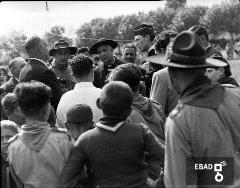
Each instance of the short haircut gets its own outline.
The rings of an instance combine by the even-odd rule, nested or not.
[[[121,81],[127,83],[132,90],[133,91],[137,91],[138,88],[141,80],[142,76],[140,69],[135,65],[131,63],[126,63],[118,66],[114,69],[113,69],[108,78],[108,81]]]
[[[178,33],[172,30],[166,30],[162,32],[155,37],[153,42],[156,50],[157,51],[160,53],[163,49],[165,52],[168,45],[170,42],[170,38],[173,38],[177,36],[178,34]]]
[[[28,54],[30,50],[35,48],[35,47],[39,45],[39,44],[43,39],[38,36],[34,35],[36,36],[33,36],[27,39],[26,43],[25,44],[25,49]]]
[[[80,77],[84,76],[88,74],[93,70],[94,66],[93,67],[94,63],[93,60],[89,57],[83,54],[79,54],[75,56],[68,62],[70,62],[70,66],[72,69],[73,75],[76,77]]]
[[[204,35],[206,38],[208,42],[209,40],[209,36],[207,31],[205,27],[200,25],[195,25],[193,26],[188,30],[194,32],[195,33],[200,37],[202,35]]]
[[[82,47],[78,49],[77,54],[84,53],[84,52],[88,52],[89,54],[89,50],[88,47]]]
[[[1,129],[7,129],[11,130],[11,131],[16,133],[17,135],[18,131],[18,128],[16,123],[12,121],[8,120],[3,120],[0,122],[1,125]]]
[[[2,100],[2,102],[3,110],[6,111],[6,110],[10,112],[11,113],[13,113],[16,108],[18,107],[16,95],[13,93],[10,93],[6,94]]]
[[[51,91],[50,87],[45,84],[41,82],[33,81],[29,82],[23,82],[18,84],[14,90],[14,92],[16,95],[17,101],[20,108],[23,114],[28,116],[31,115],[36,115],[42,108],[44,106],[48,103],[50,102],[51,95]]]
[[[154,31],[154,29],[152,25],[146,24],[142,24],[138,26],[134,29],[134,34],[135,36],[140,35],[144,37],[148,35],[150,36],[150,40],[153,41],[155,36]]]
[[[123,44],[122,53],[124,52],[124,49],[129,48],[133,48],[136,54],[137,50],[137,49],[136,45],[132,44],[133,43],[129,43],[124,45]]]
[[[130,88],[126,83],[119,81],[114,81],[107,84],[102,88],[102,92],[100,97],[99,100],[101,108],[104,114],[112,116],[120,116],[124,115],[131,110],[131,106],[133,99],[133,97],[132,92]]]
[[[26,61],[21,57],[16,57],[18,58],[15,58],[9,62],[9,65],[8,65],[10,69],[15,63],[17,63],[21,61],[25,63],[26,65]]]

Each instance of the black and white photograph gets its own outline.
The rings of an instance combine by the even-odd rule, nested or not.
[[[0,1],[0,70],[1,184],[1,188],[240,188],[240,0],[157,0],[155,1]]]

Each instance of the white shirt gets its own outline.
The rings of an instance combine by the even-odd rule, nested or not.
[[[93,114],[93,118],[94,124],[96,123],[98,119],[102,116],[102,111],[98,108],[96,104],[97,98],[99,98],[102,90],[93,86],[92,82],[82,82],[80,83],[76,83],[76,84],[73,90],[67,92],[62,96],[58,105],[56,115],[57,113],[57,119],[56,126],[60,128],[65,128],[64,122],[66,122],[66,114],[69,109],[73,106],[77,104],[86,104],[90,106],[92,110]]]

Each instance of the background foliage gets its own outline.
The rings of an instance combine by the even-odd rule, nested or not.
[[[229,36],[231,40],[239,40],[240,36],[240,2],[233,0],[229,3],[223,3],[219,5],[216,5],[210,8],[202,6],[188,7],[186,5],[186,0],[167,0],[165,8],[157,8],[156,11],[151,11],[147,13],[140,12],[136,14],[131,14],[125,16],[121,15],[111,18],[106,19],[100,18],[96,18],[80,26],[76,31],[76,38],[74,39],[65,36],[65,30],[64,26],[53,26],[50,32],[45,32],[44,37],[48,44],[49,48],[53,47],[54,42],[62,38],[68,41],[70,45],[74,45],[77,47],[82,47],[84,46],[89,47],[95,43],[97,39],[104,38],[102,37],[116,40],[133,40],[134,38],[133,31],[136,26],[142,23],[147,23],[152,24],[157,34],[166,29],[172,29],[179,32],[190,28],[192,25],[199,24],[205,25],[209,32],[211,40],[217,42],[220,40],[221,47],[225,47],[227,40],[222,37]],[[27,37],[24,31],[14,31],[0,37],[0,64],[3,64],[13,58],[19,56],[25,56],[24,44]],[[125,41],[121,41],[122,45]]]

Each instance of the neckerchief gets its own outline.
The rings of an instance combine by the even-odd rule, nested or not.
[[[22,126],[20,131],[19,136],[23,143],[28,147],[37,152],[39,152],[42,148],[47,140],[48,136],[50,135],[51,131],[50,125],[46,122],[37,121],[35,122],[29,122],[25,124]]]
[[[103,117],[99,119],[99,123],[112,127],[121,122],[126,120],[128,116],[124,115],[120,116],[110,116],[104,115]]]

